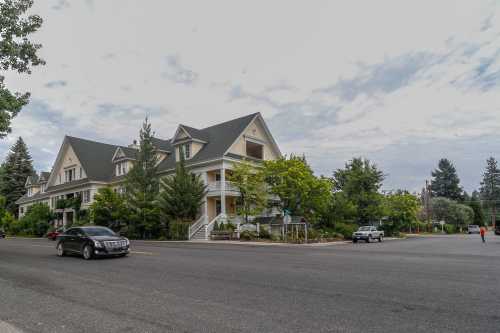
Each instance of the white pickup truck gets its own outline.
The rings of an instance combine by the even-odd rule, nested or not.
[[[363,240],[367,242],[367,243],[371,242],[376,239],[380,242],[382,242],[384,237],[384,232],[382,231],[377,230],[377,228],[372,226],[361,226],[357,231],[353,233],[352,238],[353,243],[355,243],[359,240]]]

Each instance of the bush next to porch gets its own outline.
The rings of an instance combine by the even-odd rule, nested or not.
[[[18,225],[15,230],[17,234],[21,234],[41,237],[46,234],[50,227],[50,223],[54,218],[54,213],[50,209],[48,205],[41,203],[35,204],[30,207],[25,215],[19,220]]]
[[[188,236],[190,223],[180,220],[175,220],[170,222],[168,226],[167,239],[172,240],[188,240]]]

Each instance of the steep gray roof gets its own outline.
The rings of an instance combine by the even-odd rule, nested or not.
[[[171,142],[170,140],[166,140],[157,138],[153,138],[152,142],[155,147],[160,150],[165,151],[172,152],[173,146],[172,148]]]
[[[118,147],[127,148],[125,147],[97,142],[79,138],[67,136],[67,139],[83,167],[89,180],[96,181],[107,181],[114,175],[114,165],[112,162],[113,155]]]
[[[29,175],[26,181],[26,183],[30,183],[32,185],[38,185],[39,178],[37,174],[34,174],[30,176]]]
[[[50,176],[50,172],[42,172],[40,173],[39,182],[47,182]]]
[[[249,115],[212,126],[200,130],[196,130],[198,137],[202,137],[207,143],[203,147],[194,157],[186,161],[186,165],[188,165],[204,161],[223,157],[226,152],[244,130],[259,113],[255,113],[250,115]],[[163,171],[175,168],[175,154],[172,154],[159,164],[159,171]]]
[[[180,125],[182,128],[186,130],[189,135],[193,139],[197,139],[203,141],[208,142],[209,138],[206,132],[203,130],[198,129],[184,125]]]

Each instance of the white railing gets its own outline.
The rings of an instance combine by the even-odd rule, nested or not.
[[[202,215],[196,222],[189,226],[188,239],[190,240],[200,229],[206,225],[206,215]]]
[[[220,219],[221,219],[226,216],[223,214],[219,214],[211,221],[206,225],[205,234],[206,237],[205,237],[207,240],[210,234],[213,230],[215,223],[216,222]]]
[[[208,183],[208,191],[211,192],[220,192],[222,188],[222,183],[221,181],[218,181],[214,182]],[[232,192],[239,192],[238,188],[231,182],[230,181],[226,181],[225,184],[225,191]]]

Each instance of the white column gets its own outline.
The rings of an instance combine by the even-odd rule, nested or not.
[[[225,174],[225,170],[223,166],[220,171],[221,187],[220,189],[221,193],[221,214],[224,216],[226,216],[226,208],[225,189],[226,185]]]
[[[204,202],[202,210],[203,210],[202,213],[205,217],[205,224],[208,224],[208,196],[206,193],[204,200]],[[204,184],[208,186],[208,172],[203,172],[202,175],[202,177]]]
[[[67,217],[66,212],[61,213],[63,214],[63,227],[66,228],[67,222]]]

